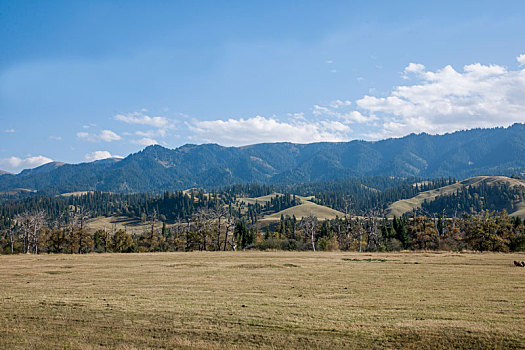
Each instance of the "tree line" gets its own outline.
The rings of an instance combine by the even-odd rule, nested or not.
[[[6,254],[27,253],[35,254],[50,253],[67,253],[118,252],[205,251],[227,251],[247,249],[314,250],[334,250],[367,252],[409,250],[467,250],[504,252],[525,250],[525,225],[521,219],[508,216],[506,212],[485,211],[456,218],[431,217],[414,215],[390,219],[375,215],[364,217],[346,215],[340,218],[322,221],[314,216],[307,216],[300,219],[293,217],[282,217],[278,222],[264,226],[248,223],[243,219],[235,218],[227,207],[201,208],[186,219],[179,219],[170,224],[163,221],[154,208],[140,232],[110,227],[88,232],[85,223],[92,213],[81,207],[67,211],[61,220],[49,220],[43,210],[18,214],[12,226],[0,230],[0,253]]]
[[[247,222],[254,223],[264,214],[277,212],[299,203],[292,193],[304,196],[315,195],[315,202],[344,212],[348,203],[352,204],[352,211],[358,214],[363,214],[372,209],[380,206],[383,208],[390,203],[397,200],[410,197],[422,191],[439,187],[454,181],[454,179],[440,179],[427,181],[417,178],[406,179],[378,176],[369,178],[352,178],[304,184],[288,185],[241,184],[226,187],[205,193],[202,189],[170,192],[125,194],[94,191],[81,194],[65,196],[61,195],[48,195],[37,193],[27,193],[19,196],[0,195],[0,230],[9,227],[17,214],[42,210],[49,219],[56,220],[71,207],[83,207],[95,216],[126,216],[130,218],[144,219],[154,211],[166,221],[173,222],[180,218],[187,219],[202,208],[211,209],[226,205],[235,217],[241,217],[247,213]],[[275,192],[284,193],[268,202],[250,204],[240,210],[236,206],[237,199],[243,197],[261,197]]]

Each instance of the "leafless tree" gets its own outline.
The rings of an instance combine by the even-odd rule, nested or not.
[[[12,253],[14,253],[14,242],[15,244],[18,228],[16,225],[14,225],[7,228],[7,233],[9,237],[11,254]]]
[[[192,217],[192,221],[194,230],[202,244],[199,244],[201,250],[207,250],[207,240],[210,229],[210,212],[206,208],[202,208],[195,213]]]
[[[228,238],[230,234],[231,231],[232,235],[232,241],[231,245],[233,250],[235,250],[236,245],[235,244],[235,238],[233,233],[233,229],[235,225],[235,222],[230,212],[228,212],[225,223],[225,230],[224,245],[223,250],[225,251],[227,250],[227,246]]]
[[[78,206],[77,208],[77,212],[75,213],[76,219],[80,226],[80,230],[84,229],[85,221],[91,217],[92,215],[91,211],[87,210],[82,206]]]
[[[318,220],[316,216],[308,215],[310,216],[303,217],[301,220],[300,225],[303,229],[306,235],[310,237],[311,242],[313,250],[314,251],[316,251],[315,246],[315,236],[317,229],[318,224]]]
[[[222,219],[226,219],[229,213],[228,209],[220,205],[210,211],[210,213],[211,219],[215,221],[217,225],[216,240],[216,245],[215,250],[221,251],[221,239],[220,241],[221,235],[221,221]]]
[[[29,212],[25,212],[16,216],[16,220],[19,224],[22,229],[24,236],[24,252],[38,254],[39,232],[45,223],[45,214],[43,210],[31,213]]]

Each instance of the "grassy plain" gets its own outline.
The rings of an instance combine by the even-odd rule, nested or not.
[[[524,258],[516,254],[397,253],[379,254],[292,252],[196,252],[182,253],[0,256],[0,348],[11,349],[27,348],[42,349],[160,348],[209,349],[229,348],[238,349],[436,348],[525,348],[525,268],[514,267],[511,261]]]

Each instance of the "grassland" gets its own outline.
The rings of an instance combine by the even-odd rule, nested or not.
[[[282,194],[277,193],[273,193],[271,194],[259,197],[242,197],[237,199],[238,204],[239,203],[244,203],[245,205],[249,204],[253,205],[257,203],[261,204],[261,205],[270,201],[277,196],[282,195]]]
[[[387,217],[401,216],[405,213],[409,212],[416,208],[419,208],[425,200],[430,201],[441,195],[449,195],[454,193],[459,189],[469,186],[475,186],[482,183],[493,184],[506,184],[510,186],[520,186],[525,187],[525,182],[517,179],[501,176],[478,176],[436,189],[422,192],[411,198],[397,201],[393,203],[387,208]],[[509,214],[525,218],[525,210],[519,210],[514,213]],[[525,207],[525,203],[520,203],[519,208],[521,209]]]
[[[333,219],[337,216],[341,218],[344,217],[344,213],[338,211],[325,206],[322,206],[309,201],[302,201],[301,205],[294,206],[273,214],[265,216],[264,218],[259,221],[263,222],[274,221],[279,221],[282,214],[285,218],[287,216],[292,217],[294,214],[298,220],[305,216],[312,215],[316,217],[321,220]]]
[[[127,217],[123,216],[114,216],[110,217],[100,216],[87,220],[86,227],[89,232],[93,232],[105,229],[110,232],[120,230],[125,230],[130,233],[136,232],[137,233],[141,233],[151,229],[151,222],[141,222],[140,220]],[[162,224],[157,224],[157,228],[160,228]]]
[[[228,348],[245,349],[429,348],[525,348],[525,342],[525,269],[514,267],[511,261],[523,257],[507,254],[405,253],[375,254],[292,252],[197,252],[185,253],[18,256],[0,256],[0,348],[11,349],[29,348],[38,349],[72,348],[77,349],[118,348],[122,349],[153,348],[208,349]]]
[[[281,215],[285,217],[287,216],[291,217],[295,216],[298,220],[305,216],[312,215],[321,220],[333,219],[337,216],[344,217],[343,213],[334,209],[311,202],[311,200],[315,197],[311,196],[306,197],[297,195],[296,196],[301,202],[301,204],[286,209],[266,216],[259,221],[263,223],[279,221],[281,217]],[[272,193],[272,194],[265,196],[253,198],[240,198],[236,201],[240,204],[253,204],[257,203],[261,204],[265,202],[270,202],[272,198],[281,194],[277,193]]]

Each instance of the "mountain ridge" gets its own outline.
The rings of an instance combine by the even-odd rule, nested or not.
[[[325,142],[302,144],[286,142],[257,144],[239,147],[226,147],[215,144],[187,144],[175,149],[168,149],[158,145],[149,146],[120,160],[106,160],[76,164],[45,165],[35,169],[22,171],[19,175],[5,174],[0,177],[0,191],[21,188],[62,193],[75,191],[96,190],[118,192],[140,192],[177,190],[194,187],[211,188],[240,183],[251,183],[284,184],[328,180],[340,178],[380,175],[402,177],[449,177],[464,178],[479,175],[509,175],[523,172],[525,168],[525,141],[525,124],[515,124],[506,128],[478,129],[464,130],[442,135],[412,134],[403,137],[376,141]]]

